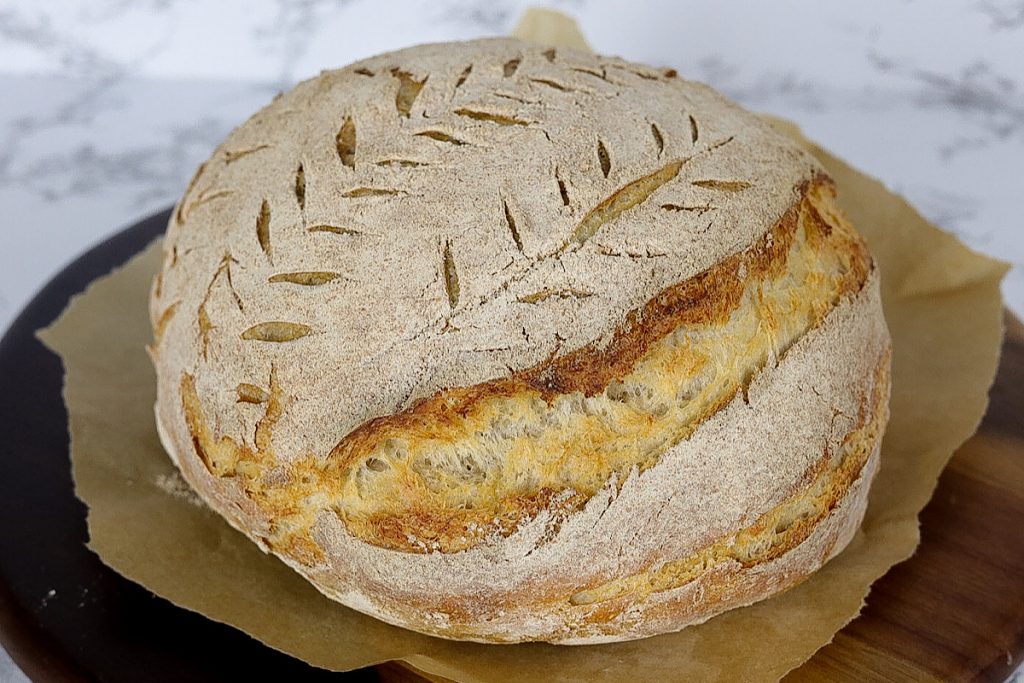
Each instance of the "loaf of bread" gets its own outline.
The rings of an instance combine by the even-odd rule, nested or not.
[[[152,355],[158,378],[157,423],[164,446],[191,486],[233,526],[292,567],[332,599],[393,624],[447,638],[509,643],[527,641],[579,644],[631,639],[679,629],[787,589],[809,576],[850,541],[862,518],[888,414],[890,346],[879,297],[879,276],[864,243],[836,206],[834,184],[815,160],[764,122],[701,84],[623,60],[503,39],[421,46],[386,54],[302,82],[241,125],[198,170],[171,218],[151,295]]]

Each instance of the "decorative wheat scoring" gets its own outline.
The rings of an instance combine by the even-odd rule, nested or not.
[[[460,287],[458,275],[453,255],[451,249],[451,245],[450,241],[446,241],[444,247],[442,261],[442,265],[443,277],[447,296],[451,309],[455,309],[458,304],[460,295]]]
[[[611,160],[607,149],[602,140],[598,139],[597,146],[597,154],[601,170],[604,177],[608,178],[611,168]]]
[[[360,231],[350,228],[339,226],[324,224],[318,224],[307,228],[307,232],[312,233],[318,233],[322,232],[343,235],[357,236],[362,234]]]
[[[233,194],[233,190],[213,190],[209,187],[200,192],[195,199],[187,203],[183,203],[178,213],[178,222],[182,223],[186,221],[190,213],[195,209],[212,201],[224,198]]]
[[[378,196],[392,196],[402,194],[400,190],[388,188],[358,187],[346,192],[340,195],[345,198],[373,197]]]
[[[382,167],[395,166],[409,168],[413,168],[429,166],[431,165],[429,163],[408,159],[386,159],[375,162],[375,165]]]
[[[729,192],[737,192],[752,187],[752,183],[741,180],[700,179],[691,182],[692,185],[699,187]]]
[[[396,68],[390,73],[399,81],[399,86],[396,93],[395,105],[398,112],[402,117],[409,118],[412,107],[415,101],[428,79],[417,80],[409,73]]]
[[[563,207],[564,206],[568,207],[571,204],[566,185],[560,174],[559,170],[556,166],[555,173],[555,177]]]
[[[650,127],[653,138],[654,138],[658,156],[660,157],[664,149],[665,144],[663,134],[655,123],[651,123]]]
[[[256,221],[256,236],[261,249],[269,260],[271,257],[271,239],[270,230],[271,210],[268,202],[265,198],[261,204],[259,212]]]
[[[306,178],[303,164],[300,161],[295,175],[294,186],[294,191],[300,212],[304,212],[305,208],[306,188]]]
[[[441,142],[458,146],[466,145],[467,143],[444,132],[435,130],[422,131],[414,134],[415,137],[426,137]]]
[[[336,151],[343,165],[351,169],[355,170],[355,160],[357,140],[356,133],[356,126],[352,117],[347,116],[335,137]]]
[[[712,210],[716,210],[716,207],[711,206],[709,203],[698,205],[688,205],[667,203],[661,205],[661,208],[665,210],[679,212],[694,212],[700,215]]]
[[[503,205],[505,220],[510,233],[515,244],[519,252],[523,252],[523,243],[514,218],[510,209],[507,201],[503,200]]]
[[[535,304],[552,298],[561,299],[579,299],[591,297],[595,294],[589,291],[568,287],[569,288],[554,289],[548,288],[516,298],[519,303]]]
[[[256,146],[237,150],[229,150],[225,151],[225,165],[230,164],[242,158],[247,156],[269,148],[271,146],[267,144],[261,144]]]
[[[601,226],[615,219],[625,211],[645,201],[659,188],[674,179],[679,173],[685,160],[676,160],[647,175],[626,184],[589,211],[580,223],[563,249],[582,245],[596,233]]]
[[[458,78],[455,84],[454,89],[456,90],[462,86],[466,82],[472,71],[474,65],[470,64],[461,73]]]
[[[299,271],[297,272],[278,273],[268,278],[268,282],[273,283],[287,283],[296,284],[304,286],[319,286],[333,281],[341,277],[340,273],[328,271]]]
[[[247,383],[239,383],[236,388],[236,392],[238,396],[237,403],[247,403],[258,404],[265,403],[270,397],[268,392],[261,388],[255,385]]]
[[[464,108],[459,108],[454,111],[455,115],[466,117],[474,120],[490,122],[505,126],[525,126],[530,125],[528,121],[505,115]]]
[[[254,325],[241,333],[241,339],[277,343],[292,341],[310,334],[313,330],[308,325],[284,321],[270,321]]]
[[[575,89],[571,87],[553,80],[544,78],[529,78],[530,82],[549,87],[562,92],[575,92]]]

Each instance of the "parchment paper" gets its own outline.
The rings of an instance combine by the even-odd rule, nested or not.
[[[89,546],[113,569],[178,605],[235,626],[268,645],[323,668],[345,670],[399,658],[424,671],[462,681],[497,681],[776,680],[807,659],[858,613],[873,581],[913,553],[919,539],[917,518],[951,453],[977,429],[993,379],[1003,327],[999,283],[1008,266],[973,252],[927,222],[901,198],[804,139],[793,125],[778,121],[777,126],[813,151],[837,181],[841,204],[868,241],[882,272],[883,300],[894,344],[892,414],[864,525],[848,548],[809,580],[782,595],[674,634],[619,644],[577,647],[538,644],[506,646],[451,642],[392,627],[328,600],[274,557],[266,555],[201,504],[187,488],[159,444],[152,416],[156,382],[143,346],[151,340],[146,305],[149,284],[160,257],[154,244],[118,271],[93,283],[40,338],[63,358],[67,372],[64,393],[70,419],[71,451],[76,493],[88,506]],[[557,44],[567,25],[551,30],[547,20],[530,35]]]

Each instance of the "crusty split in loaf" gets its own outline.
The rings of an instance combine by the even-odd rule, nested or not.
[[[192,486],[234,526],[303,574],[329,597],[387,621],[435,635],[480,641],[586,643],[634,638],[677,629],[785,589],[809,575],[848,543],[862,516],[887,417],[890,353],[874,264],[861,238],[836,207],[834,186],[816,161],[751,115],[700,84],[621,60],[503,39],[422,46],[374,58],[302,83],[239,127],[197,172],[171,220],[151,302],[158,387],[157,422],[166,448]]]

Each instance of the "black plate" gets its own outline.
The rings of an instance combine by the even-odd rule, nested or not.
[[[61,394],[63,370],[59,359],[35,338],[34,332],[54,321],[72,297],[94,280],[131,258],[164,231],[170,210],[146,219],[112,237],[74,261],[44,287],[18,317],[0,343],[0,497],[0,636],[14,659],[33,680],[156,682],[255,680],[310,681],[333,680],[377,680],[372,668],[341,675],[317,669],[264,646],[238,630],[176,607],[108,569],[86,545],[85,507],[73,494],[68,451],[67,417]]]

